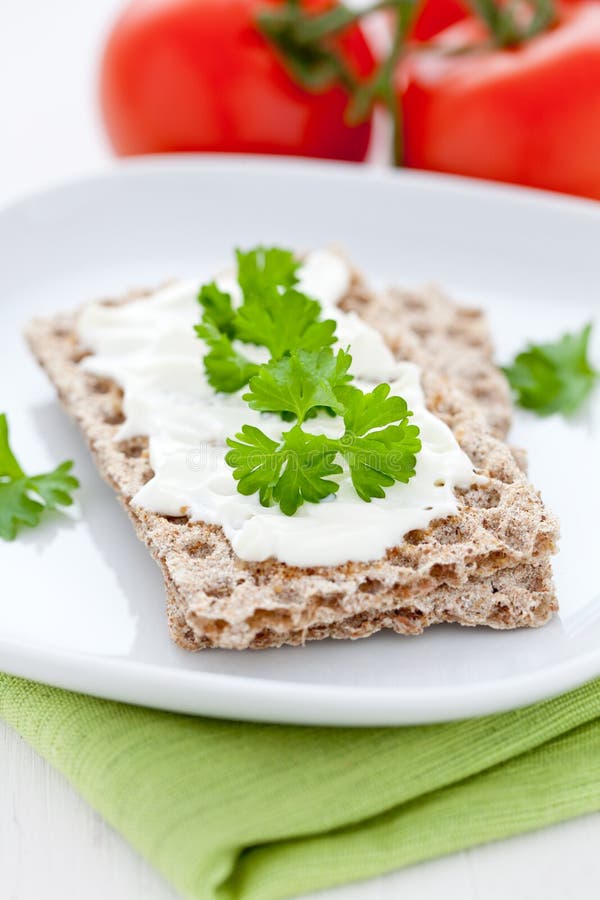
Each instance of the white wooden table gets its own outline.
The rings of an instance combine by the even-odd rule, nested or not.
[[[0,202],[49,182],[74,176],[108,164],[108,153],[96,115],[94,76],[99,42],[121,0],[0,0]],[[69,900],[73,898],[89,900],[173,900],[175,893],[77,794],[68,783],[30,749],[15,733],[0,722],[0,899],[5,900]],[[529,900],[536,897],[557,900],[570,896],[583,900],[600,896],[600,815],[590,816],[544,831],[468,851],[371,881],[321,894],[331,900],[356,900],[360,898],[435,900],[442,894],[448,900]]]

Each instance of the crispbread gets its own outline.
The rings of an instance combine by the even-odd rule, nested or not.
[[[391,293],[376,298],[357,277],[341,305],[356,310],[379,328],[398,354],[423,366],[423,386],[429,408],[449,425],[479,473],[490,478],[486,486],[458,492],[459,516],[435,522],[424,532],[410,532],[400,546],[390,549],[385,558],[367,563],[350,562],[336,567],[295,568],[272,560],[253,563],[236,558],[220,527],[150,513],[131,505],[132,496],[153,475],[147,459],[147,440],[141,437],[117,445],[114,437],[123,418],[121,392],[114,382],[87,373],[77,365],[85,353],[76,336],[76,313],[33,323],[27,332],[30,346],[56,387],[65,408],[78,420],[102,475],[115,488],[139,535],[163,569],[167,591],[169,624],[174,641],[189,649],[266,647],[327,637],[359,638],[385,627],[403,633],[417,633],[430,624],[447,621],[504,628],[542,625],[556,609],[549,560],[557,539],[557,524],[523,474],[509,448],[497,438],[507,424],[508,395],[501,376],[493,372],[486,329],[481,317],[457,312],[445,298],[429,291],[411,298],[422,297],[417,328],[407,313],[406,294]],[[487,385],[482,395],[476,381],[482,377]],[[443,325],[458,319],[462,326]]]

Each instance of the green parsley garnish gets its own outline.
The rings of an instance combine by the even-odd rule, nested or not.
[[[335,356],[330,348],[315,351],[297,350],[279,359],[272,359],[260,368],[259,372],[250,379],[250,391],[242,396],[252,409],[262,412],[280,413],[283,419],[297,419],[300,423],[313,416],[320,408],[340,415],[345,408],[336,394],[337,390],[351,380],[348,370],[351,363],[351,356],[341,349]]]
[[[0,414],[0,538],[12,542],[21,526],[33,527],[37,525],[45,511],[68,506],[73,503],[71,493],[80,486],[78,480],[70,473],[73,465],[71,461],[64,462],[51,472],[33,476],[26,475],[12,452],[9,441],[9,432],[6,414]]]
[[[235,336],[234,322],[236,317],[231,298],[229,294],[220,290],[214,281],[201,287],[198,297],[198,300],[204,311],[202,320],[204,324],[212,326],[216,331],[230,338]],[[197,325],[197,330],[202,327]]]
[[[230,294],[221,290],[214,281],[203,286],[198,295],[203,317],[195,332],[209,346],[204,362],[207,379],[216,390],[231,393],[249,387],[243,398],[256,412],[278,415],[293,425],[276,441],[259,428],[246,423],[235,437],[227,440],[226,463],[231,467],[240,493],[247,495],[258,493],[262,506],[279,505],[284,514],[292,516],[304,502],[319,503],[339,491],[339,481],[332,477],[342,475],[346,465],[357,495],[366,502],[385,497],[385,490],[397,482],[407,482],[415,475],[416,455],[421,449],[418,426],[408,424],[411,413],[402,397],[389,397],[390,385],[381,384],[368,394],[351,385],[351,354],[342,348],[334,352],[336,321],[321,319],[321,303],[297,290],[299,262],[291,251],[275,247],[258,247],[246,252],[236,251],[238,282],[243,300],[236,309]],[[323,413],[343,418],[343,435],[336,439],[304,429],[303,424]],[[270,361],[258,366],[238,351],[235,341],[267,347]]]
[[[317,503],[339,490],[339,484],[326,477],[335,474],[341,474],[342,469],[335,461],[337,451],[324,436],[307,434],[297,425],[283,435],[280,444],[274,441],[254,426],[244,425],[241,432],[236,435],[237,441],[229,438],[227,442],[231,449],[226,456],[226,461],[233,469],[234,478],[238,481],[238,492],[248,495],[258,492],[261,504],[266,507],[278,503],[283,513],[291,517],[305,501]]]
[[[517,355],[513,363],[504,370],[519,405],[544,417],[558,412],[568,417],[578,410],[595,386],[599,376],[588,360],[588,350],[592,327],[591,322],[578,333],[563,335],[557,342],[535,345],[531,344],[522,352]]]
[[[199,292],[198,300],[203,310],[202,321],[196,328],[197,335],[206,342],[210,352],[205,356],[205,368],[208,381],[217,390],[230,393],[239,390],[258,371],[258,367],[233,347],[233,340],[267,347],[273,359],[280,359],[287,352],[298,350],[314,351],[330,346],[335,340],[335,322],[331,320],[320,321],[321,307],[317,301],[296,290],[298,262],[291,251],[275,248],[258,247],[248,252],[237,251],[238,280],[243,296],[243,303],[235,310],[230,294],[220,290],[214,282],[204,285]]]
[[[346,406],[343,416],[346,431],[339,442],[338,446],[348,465],[355,490],[364,501],[369,502],[373,498],[383,498],[385,494],[384,487],[390,487],[395,482],[407,483],[415,474],[416,455],[421,449],[420,431],[417,426],[409,424],[408,419],[412,414],[403,398],[398,396],[389,397],[390,388],[389,384],[380,384],[370,393],[366,394],[353,386],[342,392]]]
[[[258,492],[261,504],[269,507],[277,502],[285,515],[293,515],[304,501],[318,502],[337,492],[340,484],[329,477],[344,472],[338,461],[342,457],[349,468],[353,485],[358,495],[366,502],[385,496],[385,489],[397,482],[407,483],[415,473],[416,455],[421,449],[418,427],[407,423],[411,414],[403,398],[389,395],[390,386],[383,383],[367,394],[348,384],[347,370],[351,362],[350,355],[340,349],[336,357],[330,349],[321,351],[317,361],[312,354],[294,355],[268,364],[250,381],[251,393],[244,396],[253,408],[290,414],[298,420],[291,430],[283,434],[279,444],[255,426],[245,425],[235,439],[227,439],[230,450],[224,459],[232,468],[240,493],[248,495]],[[339,439],[305,432],[300,425],[319,407],[326,407],[343,416],[345,431]]]
[[[293,252],[284,248],[259,246],[249,251],[236,250],[236,258],[239,284],[245,297],[253,294],[262,295],[265,290],[274,287],[289,288],[298,283],[297,270],[301,264]]]
[[[211,321],[208,320],[195,328],[197,333],[205,342],[208,348],[208,352],[204,357],[204,364],[206,376],[209,383],[217,390],[229,393],[233,393],[246,385],[251,377],[259,371],[260,366],[253,363],[234,348],[231,338],[225,333],[220,331]]]
[[[319,321],[321,308],[319,303],[294,289],[287,289],[282,292],[276,288],[269,288],[261,296],[254,294],[249,295],[249,299],[245,299],[237,314],[234,325],[236,335],[240,341],[267,346],[273,357],[279,358],[286,352],[299,349],[314,350],[329,346],[334,342],[335,320]]]

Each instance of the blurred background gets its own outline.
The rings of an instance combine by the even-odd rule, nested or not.
[[[124,4],[121,0],[94,0],[88,3],[75,0],[53,0],[52,4],[38,0],[0,0],[1,21],[0,34],[0,196],[4,199],[45,184],[49,179],[58,180],[89,171],[103,164],[109,157],[109,146],[104,136],[97,103],[97,66],[103,43],[111,23]]]
[[[44,183],[87,172],[106,163],[112,154],[185,151],[278,153],[359,161],[395,159],[401,164],[535,186],[600,199],[600,4],[595,0],[385,0],[371,4],[354,0],[345,9],[332,0],[100,0],[87,4],[73,0],[0,0],[0,112],[2,124],[0,194],[5,199]]]

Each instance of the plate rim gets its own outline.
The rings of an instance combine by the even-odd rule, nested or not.
[[[0,205],[0,215],[13,212],[30,202],[40,200],[67,190],[80,188],[87,184],[129,176],[137,172],[141,173],[203,169],[224,169],[243,170],[244,174],[252,170],[262,174],[296,172],[329,178],[338,176],[375,181],[400,180],[421,187],[447,191],[468,191],[472,196],[504,198],[512,202],[531,202],[551,208],[576,211],[600,218],[600,202],[593,199],[511,183],[486,180],[470,176],[417,169],[390,166],[372,163],[260,154],[230,154],[185,152],[187,153],[160,153],[109,159],[104,166],[95,166],[71,179],[59,178],[20,193]]]
[[[566,661],[549,669],[505,679],[500,683],[490,680],[453,687],[383,687],[329,686],[219,673],[193,671],[107,656],[38,646],[23,641],[0,639],[0,657],[5,673],[100,698],[178,713],[219,718],[287,724],[347,727],[386,727],[440,723],[506,712],[550,699],[592,680],[600,669],[600,649]]]

